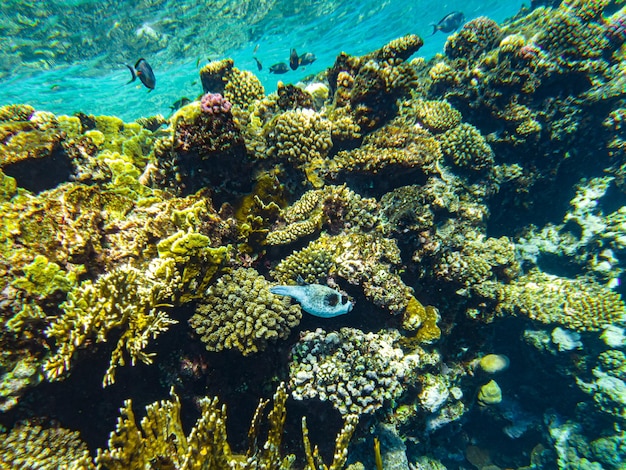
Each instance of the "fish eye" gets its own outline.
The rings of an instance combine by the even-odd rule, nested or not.
[[[338,301],[340,300],[338,295],[333,293],[326,296],[326,302],[328,305],[333,307],[337,305]]]

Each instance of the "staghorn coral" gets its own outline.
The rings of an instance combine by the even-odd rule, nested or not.
[[[122,329],[122,333],[111,355],[110,364],[103,381],[103,386],[112,384],[115,379],[115,368],[126,363],[124,351],[130,356],[132,366],[138,360],[147,364],[151,364],[153,355],[144,351],[150,338],[154,338],[176,321],[171,319],[161,310],[173,297],[173,290],[179,279],[178,274],[174,269],[158,270],[159,262],[153,262],[151,271],[141,271],[128,265],[122,266],[99,277],[95,282],[85,281],[69,292],[67,300],[60,306],[63,311],[62,315],[52,321],[45,332],[47,337],[55,340],[57,350],[45,360],[43,367],[44,373],[49,380],[59,379],[70,369],[76,353],[90,340],[103,343],[112,330]]]
[[[383,406],[384,402],[398,397],[402,392],[402,381],[408,365],[403,361],[404,355],[401,349],[393,347],[393,343],[399,336],[397,332],[364,333],[360,330],[349,328],[342,328],[335,332],[327,332],[321,329],[304,333],[291,351],[292,359],[289,368],[289,385],[294,399],[299,400],[316,398],[322,401],[329,400],[342,415],[371,414]],[[414,367],[419,365],[413,362]]]
[[[610,325],[623,323],[626,319],[626,310],[620,295],[593,282],[582,278],[576,279],[568,279],[551,275],[534,270],[526,274],[509,284],[500,286],[499,291],[497,309],[498,313],[511,314],[520,314],[539,322],[547,324],[557,324],[573,330],[582,331],[598,331]]]
[[[492,169],[494,162],[494,155],[491,148],[478,129],[470,124],[464,123],[456,127],[445,132],[439,136],[442,152],[445,157],[453,162],[456,166],[476,172],[487,172]]]
[[[268,342],[286,338],[289,334],[291,329],[299,324],[301,317],[300,305],[292,304],[288,298],[275,296],[268,291],[271,284],[267,281],[252,268],[238,268],[231,273],[220,277],[217,282],[210,286],[205,297],[193,316],[189,320],[190,325],[195,329],[209,351],[220,351],[224,349],[237,349],[245,356],[264,350],[267,346]]]
[[[13,469],[24,468],[46,470],[52,470],[61,468],[70,469],[91,470],[95,468],[86,445],[80,438],[79,433],[62,428],[43,428],[38,425],[29,422],[16,425],[10,432],[0,434],[0,467]]]
[[[352,191],[345,185],[339,186],[326,186],[322,189],[308,191],[297,201],[292,205],[281,211],[281,216],[278,223],[267,236],[266,243],[270,245],[277,245],[290,243],[306,236],[319,232],[322,228],[326,228],[332,233],[336,233],[345,228],[365,230],[371,230],[377,223],[376,215],[377,207],[375,199],[362,197]]]

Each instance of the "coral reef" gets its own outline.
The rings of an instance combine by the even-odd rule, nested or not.
[[[96,468],[92,461],[87,446],[80,438],[78,432],[73,432],[63,428],[43,428],[39,425],[28,423],[22,423],[13,428],[10,432],[0,434],[0,464],[6,468],[36,468],[44,470],[49,470],[61,468],[77,468],[89,470]]]
[[[189,320],[190,325],[194,328],[209,351],[220,351],[224,349],[237,349],[244,355],[249,355],[265,349],[270,341],[287,338],[290,330],[299,324],[302,315],[299,305],[291,304],[289,298],[272,295],[269,290],[271,284],[253,268],[238,268],[231,273],[220,277],[215,284],[211,285],[196,312]]]
[[[384,402],[396,399],[402,392],[402,382],[406,370],[409,365],[403,361],[404,355],[401,349],[393,347],[394,341],[398,339],[398,335],[391,332],[367,333],[355,329],[343,328],[336,332],[327,332],[319,328],[314,332],[305,332],[291,351],[292,359],[289,371],[289,386],[295,399],[299,400],[316,398],[322,401],[329,400],[342,415],[371,414],[383,406]],[[411,366],[419,366],[419,357],[412,357]]]
[[[104,342],[112,329],[120,328],[124,330],[111,354],[110,364],[103,381],[103,385],[114,383],[116,366],[125,364],[124,351],[130,356],[132,365],[138,360],[150,365],[153,355],[144,351],[148,341],[167,329],[175,321],[168,317],[162,309],[173,299],[173,290],[179,276],[175,269],[167,270],[169,277],[157,277],[157,268],[155,264],[152,271],[144,272],[127,265],[99,277],[95,282],[85,281],[69,293],[67,299],[60,307],[63,311],[62,315],[51,323],[45,332],[46,336],[55,340],[57,351],[46,359],[43,368],[47,378],[53,380],[61,377],[70,369],[72,361],[79,348],[89,340]]]
[[[268,245],[277,245],[290,243],[302,238],[319,232],[323,227],[332,233],[336,233],[348,227],[353,230],[370,231],[376,224],[377,202],[372,198],[363,198],[344,185],[340,186],[327,185],[323,189],[307,191],[300,199],[290,206],[282,210],[276,225],[267,236],[266,241]]]
[[[626,309],[620,295],[593,282],[583,279],[567,279],[532,270],[511,283],[500,287],[497,309],[500,313],[520,314],[539,322],[547,324],[557,324],[573,330],[586,331],[597,331],[612,325],[623,324],[626,320]]]

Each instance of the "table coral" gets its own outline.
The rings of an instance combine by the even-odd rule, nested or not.
[[[568,279],[536,271],[533,271],[520,277],[511,283],[500,287],[497,309],[499,313],[514,314],[520,314],[539,322],[547,324],[557,324],[573,330],[582,331],[598,331],[610,325],[617,324],[623,324],[626,320],[626,309],[620,295],[593,282],[582,278],[576,279]]]
[[[189,323],[196,331],[209,351],[220,351],[224,349],[237,349],[245,356],[264,350],[267,346],[268,342],[286,338],[289,334],[291,329],[299,324],[301,317],[301,310],[298,304],[291,304],[290,299],[274,295],[269,292],[271,284],[253,268],[239,268],[221,277],[210,287],[195,314],[190,318]]]
[[[398,336],[390,332],[368,333],[349,328],[343,328],[337,332],[327,332],[319,328],[314,332],[306,332],[292,350],[292,360],[290,364],[289,385],[293,397],[298,400],[316,398],[322,401],[329,400],[342,415],[357,414],[370,414],[382,407],[385,401],[397,398],[402,392],[402,381],[407,365],[403,363],[403,354],[400,349],[394,348],[393,343]]]
[[[60,306],[64,313],[53,320],[44,333],[48,337],[54,339],[57,350],[47,358],[43,368],[47,378],[54,381],[68,372],[79,349],[89,340],[104,342],[113,330],[122,329],[122,333],[112,354],[110,364],[103,381],[104,386],[112,384],[115,379],[115,370],[117,366],[125,364],[124,351],[130,356],[132,365],[138,360],[147,364],[151,364],[153,355],[144,351],[150,339],[156,337],[176,321],[170,319],[162,309],[173,297],[173,289],[178,280],[176,272],[169,272],[170,278],[152,278],[151,274],[126,265],[101,276],[94,282],[88,280],[83,282],[69,293],[67,300]]]

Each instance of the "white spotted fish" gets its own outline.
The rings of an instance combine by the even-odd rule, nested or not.
[[[336,290],[324,285],[316,284],[307,284],[305,285],[280,285],[271,287],[270,292],[274,294],[288,296],[294,299],[300,303],[303,310],[312,315],[324,318],[330,318],[345,314],[351,311],[353,307],[353,303]]]

